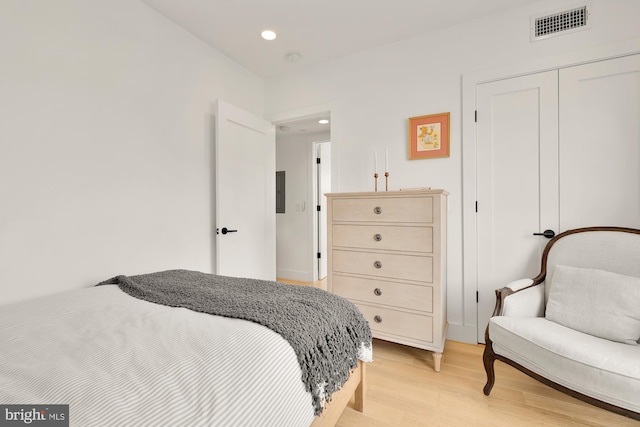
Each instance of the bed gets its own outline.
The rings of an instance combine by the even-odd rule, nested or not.
[[[321,290],[272,282],[250,281],[250,286],[270,295],[274,286],[295,304],[284,309],[267,298],[265,310],[292,321],[301,332],[302,340],[321,343],[319,353],[335,353],[328,360],[304,361],[296,344],[258,321],[207,313],[197,307],[187,308],[191,301],[198,305],[217,296],[195,294],[183,283],[175,284],[172,298],[180,300],[171,306],[151,301],[158,295],[142,297],[126,286],[127,276],[117,276],[98,286],[71,291],[0,307],[0,405],[69,405],[70,426],[153,426],[176,425],[203,426],[333,426],[355,392],[355,409],[364,410],[365,361],[371,361],[371,337],[365,320],[368,336],[354,332],[354,325],[337,325],[341,332],[354,337],[354,351],[337,350],[332,340],[322,336],[312,337],[310,330],[295,314],[306,311],[314,314],[313,298],[320,297],[318,318],[341,318],[332,314],[344,302]],[[310,390],[304,376],[315,375],[320,366],[329,363],[329,372],[346,363],[350,366],[346,378],[334,387],[332,378],[320,381],[315,378],[316,387]],[[185,274],[224,282],[234,290],[239,279],[175,270]],[[241,295],[236,305],[242,309],[262,299],[239,287]]]

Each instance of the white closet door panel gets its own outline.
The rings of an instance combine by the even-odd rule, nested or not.
[[[607,225],[640,228],[640,55],[626,57],[572,67],[560,70],[560,219],[562,230],[577,227]]]
[[[558,222],[557,149],[558,145],[557,120],[558,103],[557,92],[557,71],[552,71],[478,85],[476,95],[478,116],[477,129],[477,189],[478,211],[477,215],[478,299],[478,342],[484,342],[484,331],[495,305],[495,290],[516,279],[533,277],[539,272],[541,252],[547,242],[546,238],[536,237],[532,233],[549,228],[557,231]]]

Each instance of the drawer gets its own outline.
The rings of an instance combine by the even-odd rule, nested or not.
[[[376,253],[355,251],[339,250],[334,249],[331,254],[332,258],[332,272],[338,272],[411,280],[431,283],[433,280],[433,258],[429,256],[411,255],[403,255],[387,253]]]
[[[332,204],[332,216],[331,220],[336,221],[400,222],[411,223],[433,223],[433,197],[410,197],[374,198],[367,198],[333,199]]]
[[[381,225],[357,225],[335,224],[332,228],[332,238],[334,246],[363,248],[431,253],[433,250],[433,227],[421,227]]]
[[[355,303],[369,324],[375,338],[377,332],[395,335],[422,341],[429,342],[433,342],[433,317],[426,315],[414,314],[381,307],[372,306]]]
[[[332,292],[350,300],[357,300],[372,303],[423,311],[431,313],[433,309],[433,290],[432,286],[414,285],[387,281],[368,279],[337,275],[332,275]]]

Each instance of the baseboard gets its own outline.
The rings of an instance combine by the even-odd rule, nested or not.
[[[477,325],[471,325],[455,324],[449,323],[446,338],[450,340],[473,344],[478,344],[477,333]]]
[[[279,278],[307,282],[313,282],[313,276],[312,272],[284,269],[277,269],[277,277]]]

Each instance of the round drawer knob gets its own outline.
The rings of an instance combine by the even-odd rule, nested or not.
[[[382,292],[380,288],[377,288],[374,290],[374,294],[377,296],[381,296],[382,294]]]
[[[378,315],[377,315],[374,317],[374,321],[377,323],[381,323],[382,321],[382,317]]]
[[[374,262],[374,266],[376,269],[380,269],[382,267],[382,263],[380,261],[376,261]]]
[[[379,215],[380,213],[381,215],[382,211],[381,207],[377,206],[374,209],[374,213]]]
[[[382,240],[382,235],[380,234],[375,234],[374,236],[374,240],[378,242]]]

